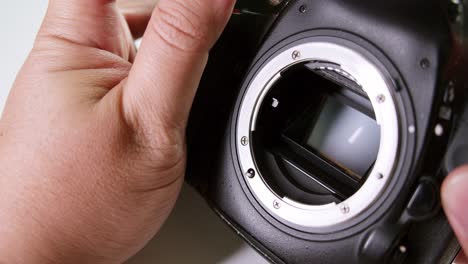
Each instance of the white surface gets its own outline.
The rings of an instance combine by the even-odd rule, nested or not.
[[[154,263],[189,264],[199,263],[208,264],[214,263],[231,264],[264,264],[268,263],[242,241],[209,209],[201,198],[190,188],[186,186],[174,211],[169,220],[160,232],[147,247],[131,260],[126,264]]]
[[[25,0],[17,0],[13,1],[2,1],[0,9],[0,34],[1,38],[0,45],[1,56],[0,73],[0,113],[2,110],[10,88],[14,81],[17,72],[20,68],[32,47],[36,32],[39,27],[47,6],[47,0],[41,0],[29,1]]]
[[[132,264],[161,263],[171,263],[175,264],[184,263],[200,263],[209,264],[213,263],[232,264],[248,263],[253,264],[268,263],[240,240],[225,224],[221,222],[194,191],[185,186],[183,192],[176,208],[169,220],[155,239],[140,253],[127,263]],[[2,61],[0,65],[0,113],[2,109],[10,88],[14,82],[15,76],[31,48],[36,32],[39,27],[47,5],[47,0],[16,0],[14,1],[2,1],[0,12],[0,33],[1,37],[0,48],[2,52]]]

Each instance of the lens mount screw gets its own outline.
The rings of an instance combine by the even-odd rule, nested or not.
[[[302,13],[308,12],[307,11],[307,6],[305,5],[301,5],[299,8],[299,12]]]
[[[423,69],[427,69],[429,68],[431,63],[430,63],[429,59],[425,58],[423,58],[420,62],[420,67]]]
[[[379,179],[379,180],[384,178],[383,174],[381,173],[377,173],[377,179]]]
[[[273,205],[273,206],[275,209],[279,209],[281,206],[280,202],[278,200],[274,200]]]
[[[245,175],[249,178],[254,178],[255,176],[255,170],[251,169],[249,169],[246,173]]]
[[[348,214],[350,211],[350,207],[346,204],[341,204],[340,206],[340,210],[342,214]]]
[[[301,57],[301,53],[300,52],[296,50],[297,51],[293,51],[292,55],[292,59],[295,60],[299,59]]]
[[[242,137],[240,141],[243,146],[247,146],[249,144],[249,140],[248,137],[244,136],[245,137]]]
[[[381,104],[385,102],[386,98],[385,95],[381,94],[380,93],[377,97],[377,102]]]

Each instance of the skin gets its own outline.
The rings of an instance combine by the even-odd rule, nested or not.
[[[442,201],[443,207],[450,223],[455,232],[465,254],[460,254],[457,258],[456,264],[468,264],[468,261],[466,257],[466,253],[468,252],[468,212],[466,209],[466,204],[468,204],[468,165],[459,168],[452,172],[445,180],[442,187]]]
[[[13,87],[0,123],[0,240],[0,263],[121,263],[136,253],[157,233],[173,208],[182,184],[186,161],[185,140],[185,128],[192,102],[211,47],[219,36],[232,11],[234,0],[161,0],[157,5],[155,0],[127,0],[118,2],[110,0],[50,0],[48,11],[34,46]],[[468,250],[468,212],[463,208],[468,201],[468,167],[463,167],[452,173],[443,185],[442,194],[444,208],[464,249]],[[138,56],[133,43],[133,37],[140,37],[145,32]]]
[[[0,123],[0,235],[0,263],[121,263],[141,249],[156,233],[169,215],[179,194],[185,169],[185,128],[192,101],[208,57],[208,52],[220,34],[232,12],[234,0],[161,0],[153,11],[155,1],[133,1],[119,2],[125,9],[122,13],[114,0],[50,0],[48,11],[33,48],[13,87]],[[138,55],[136,55],[129,24],[136,37],[146,30]]]

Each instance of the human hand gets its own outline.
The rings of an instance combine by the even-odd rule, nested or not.
[[[220,34],[230,15],[234,0],[160,0],[149,23],[137,56],[129,28],[115,1],[109,0],[50,0],[48,11],[32,51],[17,78],[8,100],[0,126],[0,263],[107,263],[122,262],[142,248],[159,229],[172,209],[182,184],[185,167],[185,127],[193,99],[211,47]],[[144,32],[155,0],[119,2],[135,36]]]
[[[466,253],[468,253],[468,212],[465,207],[468,203],[468,166],[464,166],[457,169],[448,176],[442,187],[442,201],[445,212],[451,225],[455,232],[463,250],[456,260],[456,264],[468,264],[466,257]]]

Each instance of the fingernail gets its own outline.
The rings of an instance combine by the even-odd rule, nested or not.
[[[458,169],[451,173],[444,183],[442,190],[442,201],[444,209],[449,220],[454,230],[458,236],[460,240],[465,240],[468,233],[468,210],[465,210],[466,206],[468,203],[468,167],[464,167]]]

